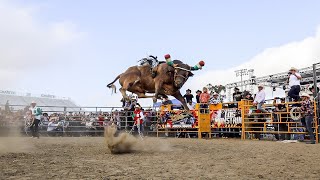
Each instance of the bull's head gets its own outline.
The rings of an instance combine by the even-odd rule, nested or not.
[[[193,76],[194,75],[191,71],[191,67],[189,65],[185,64],[175,64],[174,67],[174,86],[180,89],[185,83],[188,79],[188,78]]]

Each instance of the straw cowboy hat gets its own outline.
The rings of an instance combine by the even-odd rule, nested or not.
[[[306,97],[310,98],[310,95],[306,92],[302,92],[301,95],[301,97]]]
[[[292,67],[288,70],[290,71],[294,70],[292,71],[298,71],[298,69],[294,67]]]
[[[258,87],[259,88],[260,87],[264,88],[264,85],[263,84],[259,84]]]

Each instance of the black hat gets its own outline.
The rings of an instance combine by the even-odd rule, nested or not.
[[[200,92],[201,93],[203,92],[201,90],[197,90],[196,93]]]
[[[239,90],[239,88],[237,87],[235,87],[234,90]]]
[[[191,93],[192,91],[189,89],[185,90],[188,91]]]

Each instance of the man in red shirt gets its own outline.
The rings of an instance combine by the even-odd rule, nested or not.
[[[209,95],[208,90],[205,86],[203,89],[203,91],[200,96],[200,108],[203,109],[207,109],[208,107],[209,102],[210,98],[210,93]],[[203,113],[205,112],[200,110],[201,113]]]
[[[203,93],[201,93],[200,98],[200,103],[203,104],[208,104],[210,99],[210,93],[209,95],[208,90],[205,86],[203,89]]]

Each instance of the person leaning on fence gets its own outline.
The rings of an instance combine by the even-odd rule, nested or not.
[[[30,110],[32,114],[33,122],[30,128],[30,129],[32,133],[32,137],[35,138],[35,137],[39,138],[38,126],[39,126],[40,121],[42,113],[42,112],[41,108],[40,108],[36,106],[36,102],[33,101],[31,104]]]
[[[219,94],[215,92],[214,93],[210,99],[210,104],[216,105],[220,103],[221,102],[219,98]]]
[[[315,137],[313,131],[313,126],[312,126],[314,118],[314,113],[313,104],[310,99],[310,95],[304,92],[301,96],[302,97],[301,108],[301,109],[304,114],[304,120],[301,120],[302,125],[303,124],[307,131],[310,137],[310,142],[307,143],[310,144],[315,144]]]
[[[265,100],[265,93],[263,89],[264,89],[264,86],[263,85],[259,85],[258,88],[259,91],[257,92],[254,100],[253,105],[257,106],[257,110],[259,110],[263,113],[267,113],[269,111],[266,111],[263,107]]]
[[[196,93],[196,102],[199,103],[200,103],[200,96],[202,92],[203,91],[197,90]]]
[[[210,98],[210,94],[208,93],[208,89],[205,87],[204,86],[203,91],[200,96],[200,108],[203,109],[207,109],[208,107],[209,102]],[[203,112],[202,110],[201,112]]]
[[[289,70],[289,76],[288,80],[290,91],[289,89],[288,96],[295,101],[298,101],[300,97],[299,94],[301,90],[300,83],[301,78],[302,80],[302,76],[299,74],[297,69],[293,67]]]

